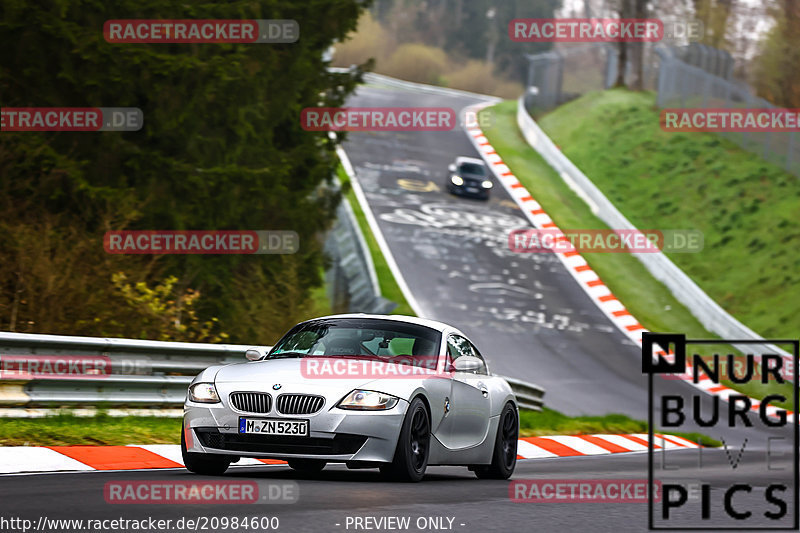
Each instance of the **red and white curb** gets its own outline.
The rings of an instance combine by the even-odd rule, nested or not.
[[[646,451],[648,447],[648,434],[599,435],[560,436],[525,437],[520,439],[518,445],[518,459],[528,459],[598,455]],[[654,434],[654,450],[668,450],[686,448],[699,448],[697,444],[684,438],[672,435]]]
[[[90,446],[0,447],[0,474],[52,472],[108,471],[183,468],[180,445],[159,445]],[[598,435],[531,437],[519,439],[518,459],[528,459],[580,456],[647,451],[647,434],[630,434],[626,435]],[[698,448],[697,444],[677,436],[656,435],[653,449]],[[241,466],[284,465],[284,460],[243,458],[233,465]]]
[[[642,345],[642,334],[648,331],[625,307],[615,296],[577,251],[570,251],[563,253],[553,253],[564,265],[567,271],[578,283],[602,312],[629,338],[640,346]],[[543,208],[511,171],[494,149],[476,122],[465,128],[469,138],[505,189],[521,209],[526,217],[535,228],[561,231]],[[687,363],[687,372],[683,374],[675,374],[670,377],[684,381],[708,394],[715,395],[726,401],[731,394],[741,394],[736,391],[706,378],[694,384],[691,369]],[[765,409],[768,415],[775,417],[784,409],[770,405]],[[483,103],[468,108],[476,113],[491,104]],[[751,398],[752,410],[758,412],[760,404],[759,400]],[[662,351],[654,354],[668,359],[670,355]],[[793,413],[787,410],[787,420],[794,421]]]
[[[183,468],[180,445],[162,444],[153,445],[93,446],[0,447],[0,474],[31,472],[80,471],[134,470],[146,469]],[[235,465],[248,466],[270,464],[285,464],[284,460],[242,458]]]

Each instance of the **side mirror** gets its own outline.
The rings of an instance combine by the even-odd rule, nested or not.
[[[456,166],[455,164],[451,164],[448,166],[448,170],[451,172],[456,172]]]
[[[468,356],[464,355],[455,359],[454,363],[454,367],[457,372],[474,372],[479,370],[484,367],[483,361],[479,358],[472,356]]]
[[[261,359],[264,355],[261,351],[255,348],[250,348],[252,349],[248,349],[245,353],[245,357],[249,360],[252,361],[256,361]]]

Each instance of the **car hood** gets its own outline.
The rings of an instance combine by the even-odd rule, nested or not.
[[[313,377],[311,373],[307,372],[303,362],[308,359],[293,358],[291,359],[276,359],[232,364],[220,368],[215,377],[215,383],[267,383],[271,385],[276,382],[283,383],[318,382],[322,385],[331,380],[323,377]],[[338,383],[351,382],[356,385],[365,381],[363,378],[350,378],[344,377],[336,380]]]
[[[373,373],[360,371],[365,367],[358,366],[359,371],[352,375],[337,373],[333,374],[320,371],[321,363],[338,361],[340,366],[349,361],[362,361],[351,359],[314,358],[279,359],[231,364],[222,367],[217,371],[214,381],[226,390],[247,384],[247,390],[272,390],[273,385],[280,384],[282,392],[306,391],[327,394],[337,391],[343,394],[357,388],[380,391],[407,399],[428,379],[443,379],[431,371],[417,369],[418,375],[393,378],[390,370],[408,371],[408,365],[400,365],[388,363],[379,363],[373,367],[370,361],[367,367],[378,371],[380,378]]]
[[[459,174],[462,178],[467,179],[482,181],[490,179],[488,177],[488,176],[476,174],[468,173],[463,173]]]

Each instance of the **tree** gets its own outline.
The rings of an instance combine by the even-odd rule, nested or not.
[[[762,44],[760,54],[755,58],[756,68],[755,84],[759,96],[779,106],[791,108],[800,107],[800,50],[800,4],[791,0],[779,0],[770,11],[775,23]]]
[[[514,18],[552,18],[556,9],[561,8],[562,0],[539,0],[535,2],[528,0],[378,0],[373,9],[373,15],[402,43],[416,42],[443,48],[453,59],[465,59],[486,60],[490,55],[496,71],[510,74],[515,79],[525,80],[528,65],[524,55],[546,51],[551,48],[551,43],[517,43],[508,38],[508,24]]]
[[[644,42],[629,42],[621,41],[617,43],[619,52],[618,57],[617,79],[615,83],[615,87],[627,87],[626,78],[629,61],[633,75],[633,79],[630,85],[631,89],[640,91],[644,89]],[[647,19],[647,0],[618,0],[617,9],[619,18],[626,19]]]
[[[734,9],[735,0],[693,0],[695,15],[703,24],[704,30],[701,42],[706,45],[721,49],[727,48],[727,41],[726,36],[731,15]]]
[[[625,81],[628,62],[628,55],[629,47],[627,42],[621,40],[621,41],[617,43],[619,52],[618,57],[617,80],[616,78],[615,87],[626,87],[626,81]],[[635,0],[619,0],[618,9],[619,19],[632,18],[633,14],[634,6],[633,4]]]
[[[93,240],[96,248],[81,249],[83,254],[102,259],[102,235],[109,229],[207,229],[295,230],[300,236],[301,252],[287,259],[274,256],[168,256],[157,259],[157,268],[140,268],[152,258],[129,257],[109,271],[126,271],[135,282],[177,277],[176,290],[193,289],[203,294],[196,311],[201,318],[218,316],[225,332],[237,330],[228,326],[259,322],[259,317],[233,314],[231,302],[241,297],[259,298],[259,293],[242,294],[232,279],[279,278],[288,260],[299,284],[298,298],[307,298],[309,289],[319,284],[324,259],[317,237],[331,222],[339,195],[324,187],[337,165],[332,142],[323,134],[302,131],[299,118],[304,106],[341,106],[360,76],[327,72],[322,52],[353,29],[365,3],[358,0],[252,0],[201,4],[174,0],[119,0],[111,3],[88,0],[56,0],[46,3],[6,0],[0,6],[0,89],[4,106],[139,107],[145,115],[144,129],[128,133],[0,133],[0,191],[4,205],[29,205],[34,209],[23,217],[25,228],[37,228],[37,213],[56,215],[64,233],[74,233],[76,241]],[[110,19],[294,19],[300,23],[301,39],[294,44],[109,44],[102,36],[103,23]],[[6,322],[15,308],[17,324],[26,323],[26,309],[37,304],[25,295],[16,294],[15,284],[5,279],[0,286],[0,322]],[[109,276],[100,277],[86,265],[64,291],[87,297],[113,292]],[[0,254],[7,262],[29,267],[13,259],[21,253],[17,242],[0,241]],[[91,323],[90,310],[79,307],[71,310],[73,323]],[[0,224],[17,224],[18,210],[0,212]],[[68,321],[53,326],[52,332],[71,333]],[[160,277],[147,280],[133,277],[154,275]],[[273,339],[251,339],[247,342],[266,342]],[[27,271],[18,275],[32,280]]]
[[[644,42],[636,42],[632,44],[632,60],[634,73],[635,77],[630,87],[634,90],[640,91],[644,90]],[[634,17],[641,20],[647,18],[647,9],[646,0],[634,0]]]

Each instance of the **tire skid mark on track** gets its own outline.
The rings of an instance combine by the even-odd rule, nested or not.
[[[578,251],[563,253],[553,253],[564,265],[566,269],[602,312],[628,337],[638,345],[642,346],[642,334],[648,331],[624,306],[591,268]],[[560,230],[547,213],[501,159],[478,125],[464,127],[468,137],[476,149],[486,161],[499,181],[518,205],[533,226],[539,229],[551,229]],[[686,373],[673,376],[712,396],[717,396],[726,401],[731,394],[739,394],[734,390],[716,383],[709,379],[702,379],[697,383],[693,382],[692,370],[688,359]],[[781,408],[771,405],[766,408],[767,415],[776,417]],[[469,107],[472,112],[476,113],[491,104],[483,103]],[[757,411],[761,405],[759,400],[751,398],[752,410]],[[795,417],[792,411],[786,410],[788,420],[793,422]],[[671,354],[661,351],[654,354],[667,359]]]
[[[0,447],[0,474],[62,472],[139,470],[179,468],[183,466],[179,445],[129,445],[125,446],[59,446],[37,447]],[[597,435],[525,437],[518,440],[518,459],[535,459],[640,452],[647,448],[642,443],[642,437],[646,441],[647,435],[633,434],[629,435]],[[676,449],[685,448],[698,448],[697,444],[677,436],[658,434],[656,448]],[[273,459],[258,459],[242,458],[235,466],[286,465],[285,461]]]

